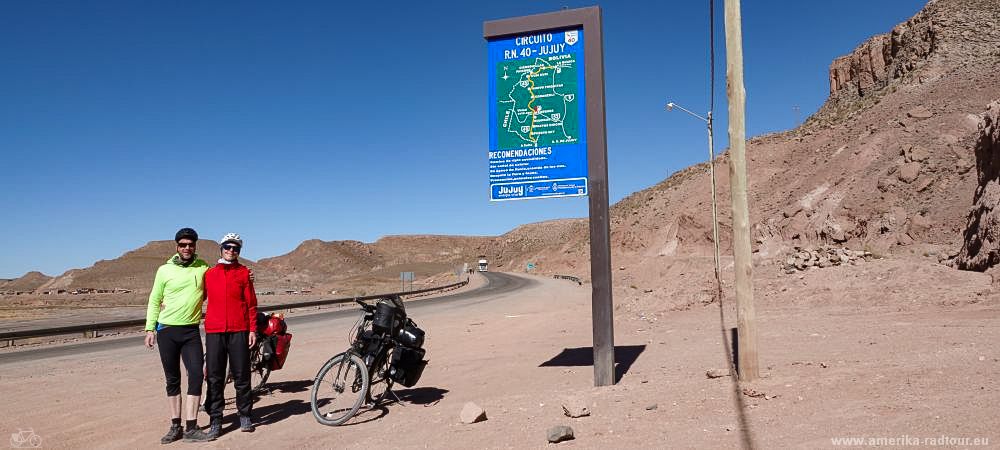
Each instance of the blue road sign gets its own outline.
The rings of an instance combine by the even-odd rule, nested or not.
[[[588,187],[583,32],[580,28],[554,32],[540,32],[489,41],[489,154],[490,201],[498,201],[588,195]]]

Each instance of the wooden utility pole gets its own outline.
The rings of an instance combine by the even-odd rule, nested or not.
[[[758,378],[757,337],[753,299],[751,250],[747,198],[747,181],[745,151],[745,93],[743,77],[743,60],[740,0],[725,0],[725,26],[727,57],[727,89],[729,118],[730,176],[733,219],[733,245],[735,261],[735,283],[737,310],[737,369],[740,380],[749,381]]]

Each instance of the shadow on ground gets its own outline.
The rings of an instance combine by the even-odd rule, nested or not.
[[[593,347],[581,347],[579,348],[567,348],[551,359],[541,364],[539,367],[594,366]],[[646,345],[630,345],[626,346],[615,346],[615,382],[617,383],[628,371],[631,366],[645,349]]]
[[[266,389],[272,392],[293,393],[302,392],[307,390],[312,387],[314,380],[310,379],[306,380],[287,381],[272,383],[267,383],[265,386]]]
[[[340,426],[349,426],[358,425],[374,421],[386,416],[389,412],[387,406],[382,404],[377,405],[373,405],[365,407],[359,410],[351,419]]]
[[[311,406],[308,402],[298,399],[294,399],[282,403],[265,406],[259,408],[255,407],[253,413],[256,419],[258,425],[265,425],[275,423],[286,419],[293,416],[309,413],[311,412]]]
[[[449,392],[448,390],[435,387],[420,387],[408,389],[396,390],[391,391],[398,397],[400,401],[412,404],[425,405],[432,405],[442,400],[445,394]]]

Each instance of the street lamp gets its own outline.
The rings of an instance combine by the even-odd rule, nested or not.
[[[722,287],[720,273],[721,269],[720,264],[720,257],[718,225],[717,202],[713,139],[713,127],[712,112],[709,110],[705,118],[685,108],[672,102],[668,102],[666,108],[669,112],[675,108],[679,109],[707,123],[709,160],[711,180],[711,198],[713,229],[715,276],[717,284],[719,300],[721,305]]]

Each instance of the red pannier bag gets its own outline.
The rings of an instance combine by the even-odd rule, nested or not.
[[[274,350],[274,356],[270,359],[271,370],[280,370],[283,366],[287,357],[290,347],[290,343],[292,338],[292,334],[286,333],[284,334],[279,334],[272,337],[275,343]]]

